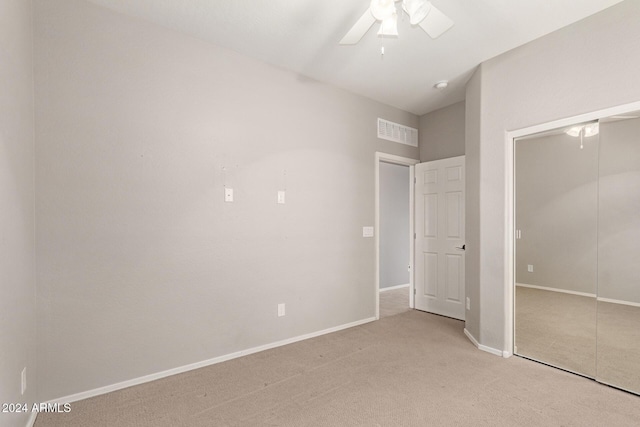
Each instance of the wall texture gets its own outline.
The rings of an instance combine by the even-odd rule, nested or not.
[[[480,315],[481,299],[480,276],[481,267],[480,260],[480,188],[479,184],[480,174],[480,147],[481,125],[483,119],[482,98],[482,65],[475,70],[466,87],[465,114],[465,234],[466,241],[465,260],[465,294],[470,301],[469,308],[465,314],[465,329],[477,340],[480,335]]]
[[[467,165],[471,169],[467,181],[467,210],[472,215],[478,215],[479,223],[466,230],[472,239],[479,238],[479,263],[467,262],[466,278],[479,277],[476,284],[473,279],[466,285],[478,287],[470,293],[480,293],[480,306],[472,305],[472,311],[480,311],[467,317],[467,329],[477,331],[476,339],[485,346],[510,351],[505,345],[507,312],[505,308],[506,282],[506,183],[505,132],[580,114],[640,100],[640,83],[637,78],[637,70],[640,66],[640,25],[640,1],[626,1],[595,15],[486,62],[481,65],[480,89],[481,99],[471,108],[467,107],[467,121],[479,121],[479,135],[467,135],[466,145]],[[472,167],[469,150],[480,155]],[[479,89],[471,84],[466,101]],[[473,250],[471,240],[468,248]],[[471,112],[478,117],[469,117]],[[478,175],[473,175],[477,167]]]
[[[515,154],[516,192],[516,228],[521,230],[522,238],[516,241],[516,282],[527,284],[595,295],[597,291],[598,251],[598,170],[599,137],[595,136],[583,139],[583,149],[580,148],[580,139],[563,133],[555,132],[547,135],[517,140]],[[528,272],[527,265],[533,265],[533,272]]]
[[[419,149],[376,139],[377,116],[417,128],[415,116],[148,23],[123,16],[79,0],[35,0],[36,97],[36,167],[39,183],[36,196],[39,316],[39,366],[43,399],[57,398],[284,339],[369,318],[375,315],[375,239],[362,238],[362,226],[374,224],[374,154],[376,150],[417,159]],[[235,190],[235,202],[223,202],[223,187]],[[286,189],[286,205],[276,204],[276,191]],[[286,317],[277,318],[277,303],[286,303]]]
[[[637,214],[640,206],[640,119],[627,120],[605,119],[600,125],[598,137],[584,138],[584,148],[580,150],[580,140],[561,133],[527,138],[516,143],[516,228],[523,230],[522,239],[517,241],[516,282],[593,294],[599,297],[634,303],[640,303],[640,290],[638,286],[640,268],[635,260],[640,252],[640,218]],[[527,264],[534,264],[534,272],[527,272]]]
[[[631,120],[609,121],[600,124],[600,137],[601,145],[599,163],[598,265],[598,297],[640,304],[640,266],[638,262],[640,252],[640,118]]]
[[[410,189],[410,175],[408,166],[380,162],[380,285],[380,289],[410,283],[408,267],[410,260]]]
[[[0,403],[33,403],[36,398],[36,351],[34,252],[34,133],[32,11],[31,2],[20,0],[3,0],[0,4],[0,350]],[[29,414],[0,413],[0,426],[13,426],[26,424]],[[25,395],[21,395],[21,371],[27,367],[27,389]]]
[[[420,117],[419,133],[420,141],[420,160],[423,162],[465,155],[465,101],[431,112]]]

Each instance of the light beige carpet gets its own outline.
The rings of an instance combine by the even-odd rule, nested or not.
[[[380,292],[379,302],[380,312],[380,318],[396,315],[410,310],[409,303],[409,286],[404,288],[396,289]]]
[[[640,307],[598,301],[597,352],[597,365],[596,376],[600,381],[640,393]]]
[[[602,382],[640,393],[640,307],[598,301],[594,298],[523,287],[516,287],[516,329],[515,340],[519,354],[595,378]]]
[[[463,334],[463,322],[412,310],[357,327],[263,352],[75,403],[68,414],[39,414],[36,426],[296,426],[640,426],[640,398],[581,377],[517,357],[505,359],[477,350]]]
[[[538,360],[591,377],[596,377],[596,322],[597,310],[595,298],[525,287],[516,286],[516,317],[515,340],[518,354]]]

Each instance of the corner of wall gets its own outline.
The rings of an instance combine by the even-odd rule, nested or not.
[[[31,406],[37,398],[36,351],[36,334],[35,239],[34,130],[33,31],[31,2],[22,0],[3,0],[0,16],[0,72],[0,174],[0,206],[7,207],[0,217],[0,258],[3,264],[0,270],[0,282],[2,286],[0,336],[0,347],[2,351],[2,362],[0,366],[0,402],[4,404],[19,404],[28,406],[27,411],[14,410],[0,413],[0,425],[24,425],[30,422]]]
[[[480,272],[480,195],[480,150],[481,116],[482,112],[481,103],[481,95],[482,65],[479,65],[467,84],[465,104],[465,137],[466,177],[465,188],[466,192],[465,205],[466,215],[465,228],[467,249],[465,262],[466,296],[470,298],[470,309],[466,313],[466,328],[472,336],[479,338],[481,329],[480,324],[481,297],[479,280]]]

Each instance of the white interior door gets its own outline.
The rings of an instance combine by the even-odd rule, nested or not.
[[[464,250],[465,240],[465,211],[464,206],[465,156],[451,158],[423,163],[415,165],[415,275],[414,279],[415,289],[415,308],[421,310],[462,320],[465,320],[465,254]]]

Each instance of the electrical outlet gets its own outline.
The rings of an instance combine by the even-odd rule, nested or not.
[[[233,189],[231,188],[225,188],[225,202],[233,202]]]
[[[468,297],[466,297],[466,309],[469,310],[470,310],[470,298]]]
[[[534,271],[533,269],[533,265],[528,265],[527,270],[528,272],[532,272]]]
[[[285,316],[286,312],[285,311],[285,303],[280,303],[282,304],[278,304],[278,317],[280,317]]]
[[[24,367],[21,373],[21,393],[23,396],[27,388],[27,382],[26,371],[26,367]]]

